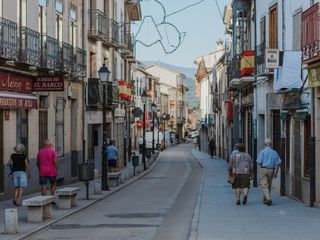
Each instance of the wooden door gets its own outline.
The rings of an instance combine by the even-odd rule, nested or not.
[[[302,198],[301,187],[301,153],[300,149],[301,147],[300,128],[300,122],[299,120],[295,120],[294,125],[294,177],[293,192],[293,196],[297,198],[297,199],[301,199]]]
[[[274,6],[269,9],[269,48],[278,48],[278,11],[277,4],[274,5]]]

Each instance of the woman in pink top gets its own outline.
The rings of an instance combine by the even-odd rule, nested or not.
[[[57,156],[56,152],[52,148],[49,139],[45,140],[45,147],[38,152],[37,159],[37,165],[39,169],[39,183],[41,186],[41,193],[42,195],[46,195],[47,190],[46,189],[48,179],[51,185],[51,195],[55,195],[56,186],[57,166],[56,156]]]

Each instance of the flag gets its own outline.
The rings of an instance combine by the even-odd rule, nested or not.
[[[205,76],[207,76],[208,73],[205,65],[204,59],[202,59],[198,66],[196,77],[196,79],[199,83]]]

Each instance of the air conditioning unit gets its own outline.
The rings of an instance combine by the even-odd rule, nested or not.
[[[67,88],[67,97],[72,97],[72,88],[73,87],[69,86]]]

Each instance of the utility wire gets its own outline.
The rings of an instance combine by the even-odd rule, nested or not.
[[[166,17],[168,17],[174,15],[183,11],[185,11],[185,10],[200,4],[206,0],[201,0],[197,2],[189,5],[173,12],[169,14],[166,15]]]

